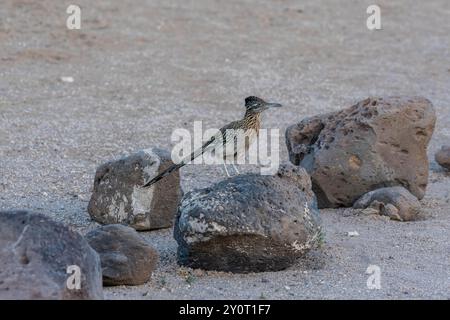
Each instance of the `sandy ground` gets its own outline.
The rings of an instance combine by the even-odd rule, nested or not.
[[[148,0],[102,1],[76,0],[82,7],[82,30],[67,30],[65,26],[67,3],[63,1],[2,0],[0,6],[0,209],[24,208],[46,213],[83,233],[95,227],[86,211],[96,167],[103,162],[149,146],[171,147],[170,135],[175,128],[193,129],[193,120],[204,120],[204,127],[218,127],[242,116],[244,96],[255,95],[282,103],[286,108],[267,114],[263,126],[282,130],[306,116],[339,109],[371,95],[422,95],[434,102],[438,117],[437,127],[429,148],[430,182],[423,204],[427,219],[404,224],[376,216],[364,216],[351,209],[321,210],[326,237],[325,246],[286,271],[243,275],[191,270],[176,265],[176,244],[169,229],[141,234],[161,252],[161,263],[151,281],[144,285],[105,288],[107,299],[208,299],[212,298],[259,299],[348,298],[357,299],[450,298],[450,175],[438,167],[432,155],[443,144],[450,144],[450,3],[446,0],[420,1],[376,1],[382,8],[382,31],[369,31],[366,27],[366,7],[374,1],[299,1],[287,0],[265,1],[152,1]],[[192,165],[181,170],[184,191],[206,186],[225,177],[221,167]],[[368,290],[366,268],[371,264],[381,267],[381,290]],[[64,76],[74,77],[73,84],[59,81]],[[282,136],[282,159],[288,159]],[[358,231],[359,237],[346,236],[348,231]]]

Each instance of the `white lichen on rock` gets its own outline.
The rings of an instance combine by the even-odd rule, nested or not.
[[[188,230],[184,238],[187,243],[191,243],[201,241],[205,241],[209,240],[212,233],[221,233],[225,234],[227,230],[224,226],[222,226],[215,222],[206,222],[201,214],[199,218],[193,217],[187,219],[186,226],[183,227]]]
[[[143,172],[148,176],[146,177],[143,178],[149,179],[157,175],[158,171],[158,169],[160,166],[161,162],[158,156],[154,153],[153,149],[144,149],[143,152],[149,156],[154,162],[152,165],[146,166],[143,168]]]
[[[125,211],[125,204],[121,199],[121,195],[120,193],[116,193],[111,199],[111,203],[108,207],[109,215],[114,216],[117,222],[119,222],[119,223],[123,221],[127,218],[127,214]]]
[[[321,227],[318,227],[318,231],[311,237],[308,240],[303,243],[299,243],[298,240],[295,240],[291,245],[294,250],[298,252],[302,252],[310,249],[316,244],[316,240],[320,238],[322,234],[322,232]]]
[[[148,209],[151,205],[152,200],[153,196],[153,189],[149,188],[147,189],[135,186],[131,195],[132,204],[132,209],[133,215],[143,214],[147,214]]]

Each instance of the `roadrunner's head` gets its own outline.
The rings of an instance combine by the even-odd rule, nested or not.
[[[276,103],[271,103],[267,102],[262,99],[255,96],[250,96],[245,99],[245,104],[246,110],[247,112],[251,112],[258,113],[270,108],[275,107],[280,107],[283,105]]]

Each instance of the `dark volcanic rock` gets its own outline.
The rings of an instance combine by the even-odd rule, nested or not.
[[[421,211],[421,207],[420,203],[416,197],[403,187],[388,187],[386,188],[381,188],[370,192],[364,195],[354,203],[353,207],[357,209],[368,208],[368,207],[376,209],[380,214],[389,216],[392,219],[402,221],[409,221],[418,219]]]
[[[450,170],[450,146],[442,146],[442,147],[435,155],[435,159],[438,164],[447,169]]]
[[[88,244],[81,235],[58,223],[42,215],[25,211],[2,211],[0,215],[0,299],[103,299],[102,278],[99,256]],[[76,274],[80,275],[80,287],[76,289]],[[78,266],[80,273],[74,272],[71,266]]]
[[[178,243],[178,260],[180,264],[195,268],[236,272],[280,270],[289,266],[299,257],[322,240],[322,236],[315,196],[312,192],[310,178],[304,169],[287,164],[281,167],[276,176],[265,176],[253,174],[240,175],[218,183],[211,187],[190,192],[184,196],[180,205],[174,231],[175,238]]]
[[[169,152],[155,148],[138,152],[122,159],[105,163],[98,168],[95,177],[93,193],[88,206],[88,211],[93,219],[103,224],[126,224],[138,230],[148,230],[171,227],[173,224],[181,194],[179,173],[175,172],[149,188],[140,188],[144,183],[172,164]]]
[[[419,97],[389,97],[387,98],[368,98],[347,109],[306,119],[295,125],[290,126],[286,132],[286,140],[291,162],[304,167],[311,176],[314,191],[317,195],[319,208],[329,207],[350,206],[363,194],[382,187],[403,186],[419,199],[424,196],[428,178],[428,162],[426,149],[434,129],[436,118],[434,109],[430,101]]]
[[[117,224],[100,227],[86,234],[86,239],[93,249],[97,251],[100,255],[103,277],[103,283],[106,285],[138,285],[147,282],[150,278],[157,265],[159,259],[157,251],[144,240],[133,228],[122,225]]]

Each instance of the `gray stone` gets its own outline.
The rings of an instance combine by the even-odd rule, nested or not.
[[[286,268],[307,251],[321,242],[322,236],[315,196],[312,191],[310,178],[304,169],[287,164],[282,166],[275,176],[265,176],[254,174],[239,175],[218,183],[210,187],[189,192],[183,198],[179,207],[174,232],[174,236],[178,243],[178,262],[183,265],[195,268],[236,272],[245,272],[279,270]]]
[[[388,216],[392,219],[402,221],[407,221],[416,220],[420,217],[421,209],[420,203],[416,197],[403,187],[389,187],[385,188],[382,188],[369,192],[356,201],[353,206],[356,209],[360,209],[371,208],[376,210],[380,214]]]
[[[304,167],[311,176],[314,191],[317,195],[319,208],[329,207],[350,206],[363,194],[382,187],[403,186],[420,199],[424,196],[428,180],[428,160],[426,150],[434,129],[436,118],[434,108],[429,100],[419,97],[388,97],[386,98],[368,98],[347,109],[305,119],[299,123],[289,127],[286,132],[286,141],[291,162]]]
[[[149,230],[172,227],[179,202],[182,195],[180,184],[179,171],[175,172],[149,188],[141,188],[144,183],[172,164],[169,152],[156,148],[151,148],[136,153],[118,160],[108,162],[100,166],[96,172],[92,196],[88,206],[88,211],[93,219],[103,224],[126,224],[138,230]]]
[[[97,251],[100,256],[104,285],[139,285],[147,282],[150,278],[157,265],[159,258],[157,251],[142,238],[133,228],[122,225],[116,224],[114,225],[106,225],[91,231],[85,237],[93,249]]]
[[[442,147],[435,155],[435,159],[438,164],[447,169],[450,170],[450,146],[442,146]]]
[[[82,236],[59,223],[55,222],[43,215],[24,211],[1,211],[0,216],[0,299],[103,299],[102,282],[102,276],[99,256],[89,245]],[[76,278],[78,273],[71,266],[78,266],[80,273],[80,288],[76,289]]]

